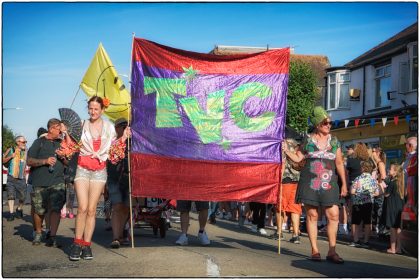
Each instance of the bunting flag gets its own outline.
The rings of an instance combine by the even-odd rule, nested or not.
[[[362,125],[366,123],[368,119],[355,119],[354,122],[354,126],[357,127],[360,125],[360,121]],[[395,126],[396,125],[398,125],[399,121],[399,116],[394,116],[393,118]],[[371,127],[374,127],[376,123],[376,119],[375,118],[371,118],[373,119],[370,119],[370,123]],[[387,122],[388,117],[383,117],[382,120],[383,127],[385,127]],[[411,119],[411,115],[406,115],[405,118],[406,122],[409,123]],[[350,122],[350,120],[346,119],[348,120],[344,120],[345,126],[345,128],[347,128]],[[335,120],[334,122],[334,126],[336,127],[340,126],[339,125],[340,120]]]
[[[374,127],[375,125],[376,120],[374,119],[370,119],[370,123],[371,127]]]
[[[121,79],[101,43],[100,43],[91,63],[82,80],[80,86],[85,93],[89,98],[96,95],[109,100],[110,104],[108,108],[106,108],[104,113],[110,120],[114,121],[119,118],[123,117],[128,119],[129,115],[129,111],[130,95],[123,84]]]
[[[288,83],[289,49],[279,49],[253,54],[226,56],[203,54],[173,48],[135,37],[133,43],[132,78],[131,96],[132,104],[132,143],[131,164],[132,192],[133,196],[169,198],[173,199],[210,201],[250,201],[266,203],[277,203],[281,166],[281,143],[284,133],[287,89]]]
[[[344,120],[345,127],[346,129],[349,123],[349,120]]]

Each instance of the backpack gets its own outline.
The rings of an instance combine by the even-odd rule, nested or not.
[[[6,156],[10,154],[10,153],[13,154],[14,152],[14,148],[12,147],[8,149],[5,154],[6,154]],[[4,167],[8,169],[10,165],[10,164],[13,159],[10,159],[8,162],[4,163],[3,164]]]

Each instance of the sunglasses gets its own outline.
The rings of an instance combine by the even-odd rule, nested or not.
[[[27,143],[27,141],[18,141],[16,142],[23,143]]]
[[[323,126],[327,126],[328,125],[332,126],[333,122],[331,121],[325,121],[320,124]]]

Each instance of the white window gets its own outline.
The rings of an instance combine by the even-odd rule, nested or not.
[[[391,91],[391,65],[384,65],[386,66],[377,67],[375,70],[375,106],[376,108],[388,106],[390,105],[390,101],[388,99],[388,92]]]
[[[328,77],[327,108],[330,109],[349,108],[349,94],[350,72],[346,71],[339,71],[341,72],[328,73]]]
[[[399,75],[399,93],[406,93],[417,90],[418,86],[418,47],[417,43],[412,43],[407,46],[408,50],[408,61],[400,62]]]
[[[418,47],[417,43],[413,44],[409,47],[409,56],[410,74],[410,90],[417,90],[418,86]]]
[[[409,88],[410,84],[409,81],[410,77],[409,62],[400,62],[399,71],[399,92],[401,93],[405,93],[409,92]]]

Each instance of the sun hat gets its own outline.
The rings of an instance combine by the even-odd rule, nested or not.
[[[43,127],[40,127],[37,132],[37,136],[38,138],[42,135],[49,132],[48,131],[48,130]]]
[[[128,125],[128,121],[124,118],[120,118],[116,120],[114,124],[115,128],[116,127],[123,125]]]
[[[323,107],[319,106],[315,106],[313,110],[312,115],[310,118],[311,123],[315,126],[316,126],[321,123],[324,119],[329,118],[329,116],[328,114]]]

